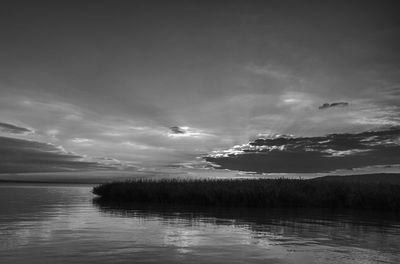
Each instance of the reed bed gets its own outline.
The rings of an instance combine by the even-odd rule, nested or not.
[[[334,208],[388,210],[400,210],[400,185],[385,183],[371,183],[336,181],[322,181],[295,179],[241,179],[223,180],[205,179],[183,180],[178,179],[148,180],[139,179],[130,181],[106,183],[93,188],[93,193],[99,196],[101,200],[113,202],[130,203],[189,204],[187,205],[254,207],[277,208]]]

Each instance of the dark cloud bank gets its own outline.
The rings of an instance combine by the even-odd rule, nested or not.
[[[248,144],[233,147],[232,149],[213,153],[207,156],[206,160],[220,166],[221,169],[226,169],[267,173],[309,173],[328,172],[340,169],[349,169],[379,165],[387,165],[400,164],[400,128],[393,128],[393,129],[382,131],[372,131],[355,134],[331,134],[326,136],[316,137],[281,137],[258,139]]]
[[[29,129],[22,127],[17,126],[12,124],[0,122],[0,131],[3,132],[15,134],[21,134],[30,133],[33,132]]]
[[[71,154],[64,151],[51,144],[6,137],[0,137],[0,173],[12,173],[35,172],[54,172],[80,170],[101,169],[106,167],[98,163],[82,161],[82,157],[77,155]]]

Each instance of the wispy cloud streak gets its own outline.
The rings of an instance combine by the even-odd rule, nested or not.
[[[112,168],[101,163],[85,161],[83,157],[66,151],[61,147],[46,143],[6,137],[0,137],[0,173],[36,172],[48,172],[86,170],[101,169]]]
[[[22,134],[29,133],[33,132],[33,131],[27,128],[22,127],[7,123],[0,122],[0,132],[4,132],[14,134]]]

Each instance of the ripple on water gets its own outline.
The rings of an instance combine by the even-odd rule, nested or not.
[[[337,212],[318,210],[280,210],[204,208],[138,205],[129,208],[92,202],[91,188],[82,186],[25,186],[21,185],[7,186],[2,185],[0,189],[0,255],[1,263],[90,263],[129,263],[136,262],[171,263],[321,263],[400,263],[400,234],[398,217],[393,215],[353,212]]]

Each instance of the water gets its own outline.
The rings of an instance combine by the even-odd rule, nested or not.
[[[235,209],[152,206],[138,205],[130,208],[94,202],[90,186],[42,185],[1,184],[0,189],[0,263],[249,263],[400,263],[400,220],[396,215],[379,213],[288,210]]]

